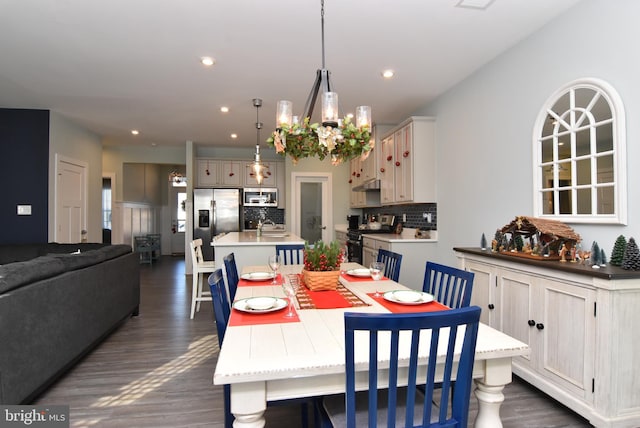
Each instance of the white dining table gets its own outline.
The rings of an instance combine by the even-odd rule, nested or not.
[[[369,306],[334,309],[297,309],[299,322],[228,326],[218,359],[213,379],[215,385],[231,384],[231,410],[235,417],[234,428],[260,428],[265,426],[264,414],[267,401],[328,395],[345,392],[344,329],[344,312],[389,313],[386,308],[366,294],[376,291],[371,281],[348,281],[341,277],[342,284]],[[479,326],[473,374],[479,410],[474,424],[476,428],[502,428],[499,411],[503,398],[502,389],[512,380],[511,361],[513,357],[529,354],[528,345],[483,324]],[[238,286],[236,300],[260,296],[285,297],[280,285]],[[391,280],[378,281],[377,287],[380,292],[407,288]],[[301,271],[301,266],[282,266],[283,277]],[[242,273],[269,269],[264,266],[242,268]],[[342,270],[362,267],[356,264],[344,263]]]

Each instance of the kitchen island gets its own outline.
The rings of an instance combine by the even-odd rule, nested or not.
[[[268,261],[268,257],[275,254],[275,246],[282,244],[305,244],[304,240],[298,236],[289,232],[281,231],[273,231],[263,232],[262,236],[258,236],[256,229],[251,231],[235,232],[228,233],[221,237],[215,239],[211,244],[214,247],[216,267],[223,268],[223,257],[233,252],[239,272],[243,266],[257,265],[266,265]]]

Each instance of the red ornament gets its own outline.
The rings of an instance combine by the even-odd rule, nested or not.
[[[403,157],[406,157],[404,158],[408,157],[409,153],[409,151],[405,151],[403,154]]]
[[[230,172],[229,175],[231,177],[235,176],[234,175],[234,172]]]
[[[392,160],[392,156],[390,155],[388,156],[387,157],[387,161],[391,161]]]
[[[397,167],[400,166],[400,162],[398,161],[397,160],[395,164]]]
[[[384,168],[380,168],[380,172],[383,173],[385,172],[385,169]]]
[[[351,184],[353,180],[351,179],[349,179],[348,183]]]

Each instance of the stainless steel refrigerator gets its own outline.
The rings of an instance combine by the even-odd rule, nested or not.
[[[243,222],[242,197],[242,189],[194,189],[193,207],[194,217],[194,222],[193,239],[201,238],[203,242],[202,249],[204,260],[214,260],[214,255],[213,248],[210,244],[214,236],[221,233],[236,232],[241,231]]]

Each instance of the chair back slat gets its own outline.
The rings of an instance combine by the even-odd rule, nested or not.
[[[211,293],[214,314],[218,336],[219,347],[223,345],[222,344],[230,315],[230,309],[225,286],[223,274],[221,269],[216,269],[208,278],[208,282]]]
[[[199,238],[192,241],[191,241],[190,245],[192,261],[193,266],[196,266],[203,261],[202,252],[201,253],[202,240],[203,239]]]
[[[480,310],[477,306],[435,312],[424,312],[401,314],[345,313],[346,401],[346,423],[348,428],[355,428],[357,422],[362,426],[365,421],[356,421],[356,395],[355,375],[356,359],[362,360],[361,347],[365,346],[364,337],[368,339],[369,363],[367,403],[369,426],[374,426],[379,414],[379,405],[386,407],[386,427],[395,427],[397,420],[396,409],[406,405],[404,419],[406,427],[466,427],[467,423]],[[418,376],[419,351],[429,348],[426,374]],[[441,379],[443,391],[441,395],[434,395],[433,390]],[[424,399],[418,400],[417,385],[424,385]],[[387,394],[387,402],[381,403],[378,396],[382,390]],[[453,380],[455,384],[453,401],[449,402],[449,393]],[[445,348],[444,363],[438,357],[438,349],[441,353]],[[406,367],[406,349],[410,350],[408,367]],[[378,360],[385,361],[384,367],[378,367]],[[377,374],[388,369],[388,375]],[[380,384],[381,379],[386,379],[385,384]]]
[[[276,246],[276,254],[281,256],[282,260],[281,262],[283,265],[304,264],[304,244],[281,244]]]
[[[234,253],[230,253],[223,258],[223,261],[227,278],[227,283],[229,291],[229,302],[233,302],[235,298],[236,293],[239,280],[239,277],[236,263]]]
[[[423,285],[423,291],[433,295],[437,301],[451,308],[458,308],[470,306],[471,301],[471,296],[473,288],[474,273],[456,268],[431,262],[426,263],[425,275]]]
[[[402,260],[402,255],[388,250],[382,249],[378,249],[377,261],[385,263],[385,268],[384,275],[390,279],[394,281],[398,282],[399,278],[400,269]]]

